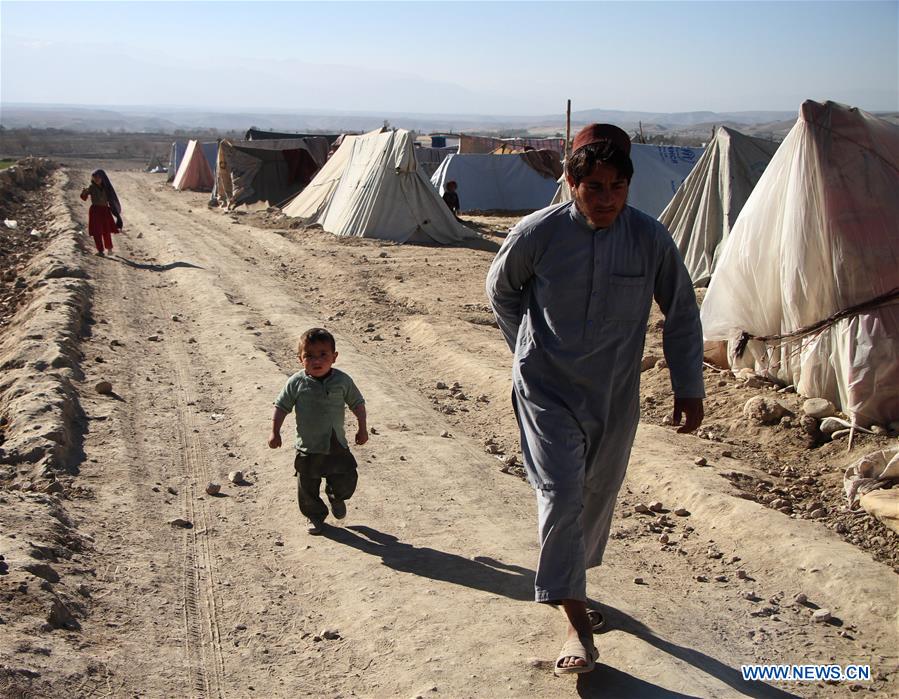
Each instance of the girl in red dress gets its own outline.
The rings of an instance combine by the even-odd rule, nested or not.
[[[112,252],[112,234],[120,231],[123,226],[121,215],[121,206],[115,191],[109,179],[104,170],[100,169],[93,172],[91,178],[91,184],[83,189],[80,196],[85,202],[90,196],[91,202],[88,229],[94,240],[97,250],[97,255],[104,256],[104,247],[107,252]]]

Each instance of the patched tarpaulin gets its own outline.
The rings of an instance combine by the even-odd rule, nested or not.
[[[459,154],[488,154],[497,152],[502,153],[520,152],[526,148],[538,150],[554,150],[561,158],[564,154],[564,138],[515,138],[505,139],[467,135],[460,135]]]
[[[219,149],[215,196],[219,203],[230,208],[243,204],[265,201],[271,205],[280,205],[301,191],[311,180],[327,158],[328,144],[325,138],[318,137],[309,138],[234,142],[223,141]]]

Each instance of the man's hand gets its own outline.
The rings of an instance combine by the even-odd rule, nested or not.
[[[368,442],[369,436],[366,428],[359,428],[355,436],[355,443],[361,446]]]
[[[704,415],[703,399],[699,398],[674,398],[674,408],[672,418],[672,423],[676,426],[680,425],[682,413],[684,417],[684,424],[676,430],[679,433],[690,433],[696,430],[702,423]]]
[[[273,432],[270,436],[268,442],[268,446],[273,449],[282,447],[282,442],[280,434]]]

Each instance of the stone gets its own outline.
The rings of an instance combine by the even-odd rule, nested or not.
[[[658,359],[658,360],[655,364],[655,368],[662,369],[666,368],[668,365],[667,366],[667,362],[663,357],[662,359]]]
[[[669,541],[669,537],[667,533],[662,533],[659,537],[658,541],[663,544],[667,544]]]
[[[824,419],[820,422],[819,429],[822,433],[829,435],[840,430],[846,429],[846,422],[840,419],[833,417],[829,417]]]
[[[889,431],[884,427],[880,425],[871,425],[870,430],[872,434],[879,436],[884,436],[889,434]]]
[[[758,599],[756,595],[755,591],[744,591],[739,595],[744,599],[748,601],[755,601]]]
[[[168,523],[171,527],[187,529],[193,528],[193,524],[189,521],[185,519],[181,518],[174,518],[176,519],[169,520]]]
[[[636,513],[647,514],[651,512],[650,508],[643,503],[639,503],[634,506],[634,510]]]
[[[733,458],[733,455],[731,451],[727,450],[723,450],[721,454],[722,458]]]
[[[808,601],[807,594],[800,592],[795,595],[793,599],[794,604],[799,605],[805,605]]]
[[[738,579],[745,580],[749,578],[749,577],[746,571],[742,569],[738,569],[740,570],[737,570],[736,575]]]
[[[321,637],[326,640],[335,640],[340,638],[339,632],[335,629],[324,629],[320,634]]]
[[[649,505],[649,509],[654,512],[660,512],[664,510],[664,506],[662,502],[658,501],[652,501]]]
[[[728,580],[727,576],[725,575],[718,575],[713,579],[717,582],[727,582]]]
[[[445,430],[439,435],[443,438],[452,438],[452,436],[450,432]]]
[[[805,400],[802,406],[803,414],[809,416],[820,419],[830,417],[836,414],[836,408],[829,400],[822,398],[812,398]]]
[[[80,625],[66,605],[58,599],[54,599],[50,610],[47,616],[47,622],[54,628],[63,628],[72,630],[76,630],[80,629]]]
[[[827,511],[823,508],[816,508],[809,513],[809,517],[813,519],[817,519],[825,516]]]
[[[762,396],[754,396],[745,403],[743,409],[743,414],[746,419],[755,424],[764,425],[775,424],[783,417],[792,413],[783,405],[778,401]]]
[[[649,354],[643,357],[641,364],[641,372],[644,372],[648,370],[653,368],[659,360],[658,356]]]
[[[205,492],[210,495],[216,495],[220,493],[221,489],[220,483],[209,482],[205,488]]]
[[[690,516],[691,513],[686,509],[684,508],[678,508],[674,510],[674,514],[677,516],[681,517],[685,517]]]
[[[708,462],[706,458],[704,457],[696,457],[698,458],[694,459],[694,464],[698,466],[706,466]]]
[[[157,335],[153,335],[146,337],[147,341],[154,342],[158,342],[161,338]]]
[[[825,623],[831,620],[832,616],[830,610],[825,608],[821,608],[814,611],[811,616],[813,622],[821,623]]]
[[[635,577],[633,580],[634,584],[641,585],[645,584],[644,579],[641,577]]]
[[[96,392],[102,395],[108,395],[112,393],[113,389],[112,384],[108,381],[99,381],[95,386]]]
[[[244,476],[243,472],[239,470],[229,472],[228,477],[229,481],[234,484],[240,484],[244,482]]]
[[[698,575],[694,577],[697,582],[705,583],[708,582],[708,578],[706,576],[702,575]]]

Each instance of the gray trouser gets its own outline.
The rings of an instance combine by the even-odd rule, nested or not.
[[[535,489],[538,509],[538,531],[541,547],[535,579],[535,598],[537,602],[556,603],[564,599],[580,600],[586,602],[586,565],[584,535],[582,524],[584,490],[578,486],[574,488],[551,490]]]

